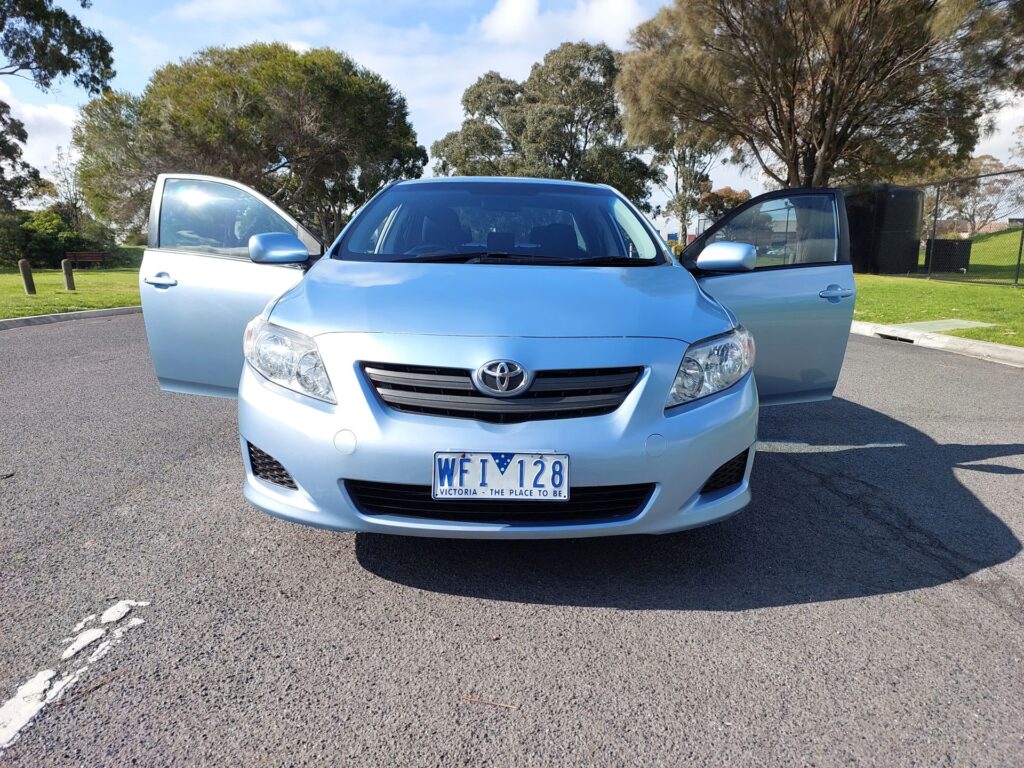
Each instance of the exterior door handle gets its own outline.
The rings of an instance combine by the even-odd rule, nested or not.
[[[160,288],[166,289],[177,285],[178,281],[172,278],[165,272],[159,272],[155,276],[143,278],[145,283]]]
[[[843,299],[854,295],[854,290],[849,288],[844,288],[836,284],[832,284],[825,289],[819,292],[820,297],[827,300],[831,303],[838,303]]]

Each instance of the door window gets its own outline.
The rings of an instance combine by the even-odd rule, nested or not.
[[[192,251],[220,255],[248,258],[248,240],[252,235],[275,232],[296,234],[296,228],[265,203],[245,190],[227,184],[195,179],[167,179],[164,187],[159,216],[159,248]]]
[[[775,197],[747,208],[726,221],[720,229],[708,238],[707,242],[726,241],[748,243],[755,246],[757,253],[757,268],[829,263],[837,262],[838,253],[838,224],[833,195],[803,193],[789,197]]]

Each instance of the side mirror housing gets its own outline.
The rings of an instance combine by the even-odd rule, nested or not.
[[[755,269],[757,257],[756,249],[752,244],[726,241],[717,241],[709,244],[704,247],[697,258],[695,266],[700,270],[734,272],[749,271]]]
[[[250,258],[253,262],[271,264],[304,263],[309,259],[308,249],[296,235],[291,233],[262,233],[250,237],[248,247]]]

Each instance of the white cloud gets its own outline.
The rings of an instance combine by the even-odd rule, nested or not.
[[[497,0],[495,6],[482,20],[480,26],[485,39],[498,42],[521,42],[528,39],[540,22],[539,0]]]
[[[493,8],[480,22],[480,33],[484,39],[501,44],[528,44],[533,48],[548,49],[567,39],[576,40],[603,41],[614,47],[623,47],[632,29],[649,16],[637,0],[577,0],[571,8],[542,11],[538,0],[497,0]]]
[[[70,142],[71,130],[77,118],[78,111],[68,106],[55,103],[37,105],[24,102],[16,98],[7,84],[0,82],[0,99],[10,105],[12,115],[24,123],[28,138],[23,150],[23,159],[44,173],[56,161],[57,148],[67,146]]]

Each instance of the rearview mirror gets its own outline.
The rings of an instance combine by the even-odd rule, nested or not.
[[[753,270],[756,265],[757,256],[756,249],[753,244],[727,241],[717,241],[709,244],[704,247],[697,258],[695,266],[699,269],[709,271],[719,271],[736,272]]]
[[[248,245],[250,259],[257,263],[280,264],[306,262],[309,258],[308,249],[297,236],[291,233],[283,233],[278,232],[258,234],[250,237]]]

